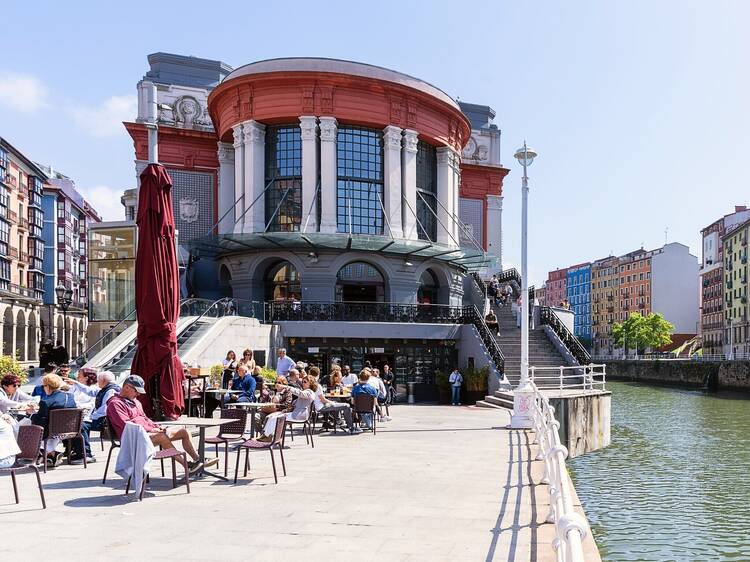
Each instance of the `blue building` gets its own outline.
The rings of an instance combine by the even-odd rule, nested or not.
[[[567,289],[567,297],[571,310],[575,313],[574,324],[574,332],[577,337],[587,339],[592,338],[591,307],[591,263],[586,263],[569,267],[566,275]]]
[[[43,188],[42,207],[44,214],[44,226],[41,233],[44,243],[44,256],[42,269],[44,273],[43,320],[44,327],[42,337],[54,340],[62,340],[73,358],[85,349],[88,318],[87,287],[87,233],[90,224],[102,220],[98,214],[76,189],[73,180],[45,166],[39,166],[49,177]],[[66,312],[62,310],[56,300],[55,287],[61,284],[72,291],[72,302]]]

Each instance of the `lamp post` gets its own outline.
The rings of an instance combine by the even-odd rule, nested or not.
[[[524,143],[523,147],[518,149],[514,156],[523,167],[522,188],[522,220],[521,243],[521,278],[522,283],[521,304],[521,351],[520,382],[514,393],[514,405],[511,423],[511,428],[531,428],[533,424],[532,404],[534,399],[535,386],[528,378],[529,362],[529,312],[527,238],[528,234],[528,195],[529,191],[527,169],[538,154]]]
[[[63,311],[64,316],[63,337],[63,345],[68,349],[65,333],[67,328],[67,312],[72,303],[72,297],[73,291],[61,283],[63,282],[59,282],[55,289],[58,305]]]

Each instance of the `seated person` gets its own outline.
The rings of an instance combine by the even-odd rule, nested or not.
[[[268,415],[278,412],[291,412],[293,408],[293,396],[285,378],[282,376],[277,376],[274,387],[275,391],[272,396],[270,392],[261,396],[261,401],[267,403],[260,409],[259,416],[259,426],[263,426]]]
[[[258,364],[251,370],[251,374],[256,383],[256,390],[260,391],[262,396],[264,390],[265,384],[262,374],[262,369]]]
[[[354,426],[351,407],[347,404],[334,402],[325,398],[321,385],[317,384],[320,373],[318,367],[311,367],[309,375],[315,380],[316,384],[314,405],[316,410],[319,414],[325,414],[329,413],[335,416],[339,413],[343,415],[350,433],[358,433],[362,430]]]
[[[56,374],[58,369],[58,365],[50,361],[44,369],[42,377],[49,374]],[[32,392],[32,397],[44,397],[45,393],[42,387],[43,387],[41,380],[40,379],[39,385],[35,386]]]
[[[134,423],[144,428],[155,446],[161,446],[164,450],[174,449],[172,441],[180,441],[184,450],[192,460],[185,468],[194,473],[202,468],[203,464],[192,444],[190,433],[183,427],[169,426],[165,428],[160,426],[147,417],[140,402],[136,397],[140,394],[145,394],[145,384],[142,378],[136,375],[131,375],[126,378],[120,391],[109,399],[106,410],[108,423],[111,430],[116,438],[120,438],[127,422]],[[175,459],[182,464],[182,458]]]
[[[340,370],[335,370],[331,375],[331,381],[329,387],[329,392],[342,392],[346,389],[342,381],[343,377]]]
[[[485,322],[490,331],[497,334],[499,337],[499,330],[498,321],[497,317],[491,309],[489,313],[485,318]]]
[[[83,383],[79,380],[74,383],[74,391],[93,397],[93,409],[83,422],[82,433],[85,443],[85,452],[88,462],[96,462],[91,452],[89,435],[91,430],[102,431],[105,421],[108,401],[122,389],[116,384],[114,374],[109,371],[96,372],[96,385],[90,386]],[[80,441],[76,440],[73,444],[73,455],[71,460],[80,460],[84,454],[81,448]]]
[[[295,368],[290,371],[287,378],[288,382],[287,384],[292,387],[299,389],[302,388],[300,375],[298,370]]]
[[[72,394],[62,391],[63,382],[60,376],[55,374],[46,374],[41,381],[41,386],[46,395],[40,400],[39,407],[39,411],[32,415],[30,419],[32,424],[41,426],[44,430],[43,437],[46,439],[49,435],[49,414],[53,409],[76,408],[75,400]],[[58,460],[58,454],[54,449],[60,442],[56,440],[49,440],[47,452],[53,464]]]
[[[291,412],[287,413],[287,420],[302,422],[308,419],[310,414],[310,408],[315,399],[315,390],[317,390],[317,383],[312,377],[306,376],[300,380],[301,390],[297,388],[287,385],[286,387],[292,395],[296,396]],[[275,431],[278,418],[284,412],[276,412],[268,415],[265,422],[263,430],[263,436],[257,440],[267,442],[272,441]]]
[[[379,421],[383,422],[391,420],[390,416],[386,416],[383,414],[382,405],[386,403],[387,393],[385,385],[383,381],[380,377],[379,369],[376,368],[372,370],[369,380],[368,378],[368,384],[376,388],[378,392],[376,408],[377,412],[380,417]]]
[[[378,390],[368,383],[371,373],[369,369],[365,368],[358,374],[358,383],[353,386],[352,393],[353,398],[361,394],[366,394],[374,397],[377,402]],[[372,423],[371,414],[363,414],[363,420],[368,428],[372,428]]]
[[[32,396],[20,390],[21,378],[14,374],[10,373],[3,376],[0,380],[0,413],[7,413],[10,408],[19,408],[25,403],[29,403],[33,401]]]
[[[225,402],[255,402],[255,397],[256,381],[249,373],[246,365],[241,363],[238,367],[231,384],[231,390],[242,391],[238,394],[229,394],[225,395]]]
[[[94,401],[96,394],[99,390],[97,383],[97,373],[95,369],[87,368],[82,368],[77,373],[75,379],[69,378],[62,381],[70,386],[70,391],[73,395],[78,408],[93,409],[94,405]]]
[[[349,365],[344,365],[342,373],[343,373],[342,382],[345,386],[352,386],[356,384],[358,380],[357,374],[352,373]]]
[[[16,457],[21,451],[17,443],[15,433],[15,420],[6,414],[0,414],[0,468],[11,468],[15,463]]]

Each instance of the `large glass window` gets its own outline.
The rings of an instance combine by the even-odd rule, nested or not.
[[[437,232],[437,222],[436,218],[437,208],[437,171],[436,148],[423,141],[419,141],[417,153],[417,174],[416,178],[417,198],[417,203],[418,235],[419,239],[435,241]]]
[[[269,269],[266,275],[265,284],[265,300],[270,301],[291,301],[296,298],[301,301],[301,286],[300,277],[295,267],[288,262],[282,261]]]
[[[266,132],[266,147],[265,180],[266,185],[273,181],[265,196],[265,224],[270,224],[267,230],[286,232],[299,231],[302,219],[302,150],[300,126],[287,125],[285,126],[269,127]]]
[[[89,315],[91,321],[118,321],[131,313],[135,306],[135,263],[136,231],[135,227],[122,227],[118,228],[89,229],[89,257],[88,299],[90,303]]]
[[[337,231],[361,234],[382,234],[384,220],[382,207],[383,191],[383,143],[381,131],[357,127],[340,127],[337,134]]]

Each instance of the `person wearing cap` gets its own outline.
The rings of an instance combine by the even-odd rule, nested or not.
[[[119,440],[127,422],[134,423],[144,428],[155,446],[160,446],[164,449],[174,449],[173,441],[180,441],[185,452],[193,459],[187,468],[193,473],[201,469],[203,464],[192,444],[190,434],[186,429],[172,426],[164,428],[147,417],[140,402],[136,397],[140,394],[145,394],[145,382],[139,375],[131,375],[126,378],[120,391],[110,399],[107,405],[107,418],[110,428]],[[177,461],[182,463],[182,459],[178,457]]]

